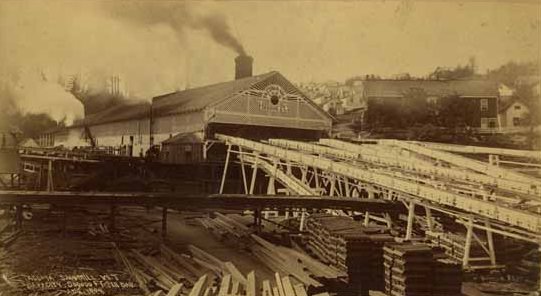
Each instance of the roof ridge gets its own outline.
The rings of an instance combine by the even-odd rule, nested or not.
[[[161,95],[155,96],[151,99],[153,100],[158,99],[172,95],[181,93],[189,91],[194,91],[203,89],[208,88],[210,88],[231,83],[246,81],[257,78],[274,75],[275,74],[279,72],[273,70],[262,74],[250,76],[238,79],[231,80],[219,82],[211,84],[186,89],[172,92]],[[251,86],[260,81],[254,81],[250,86],[251,88]]]

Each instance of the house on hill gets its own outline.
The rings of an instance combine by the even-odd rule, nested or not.
[[[501,126],[504,128],[511,128],[524,126],[529,124],[528,119],[530,112],[529,106],[516,98],[513,98],[508,100],[500,106],[499,114],[500,118]]]
[[[444,98],[454,98],[459,99],[464,106],[464,110],[469,110],[468,118],[466,124],[471,127],[478,128],[498,128],[498,103],[499,91],[497,83],[486,80],[366,80],[355,82],[360,89],[363,99],[367,101],[369,105],[385,105],[398,110],[398,111],[408,104],[408,97],[421,95],[424,96],[427,102],[436,103]]]

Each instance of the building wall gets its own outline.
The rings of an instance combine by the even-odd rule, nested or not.
[[[524,118],[529,114],[529,110],[527,106],[520,102],[515,102],[505,110],[501,115],[501,121],[503,127],[513,127],[520,126],[524,125]]]
[[[106,147],[111,147],[119,151],[118,153],[120,154],[132,156],[142,156],[150,147],[150,120],[146,118],[107,123],[91,126],[89,128],[92,135],[97,146]]]
[[[204,118],[204,114],[203,110],[198,112],[194,112],[170,115],[153,118],[152,125],[153,144],[156,145],[167,139],[180,133],[199,132],[204,130],[205,126]]]
[[[162,145],[161,157],[160,161],[167,163],[183,164],[188,163],[195,163],[203,161],[203,143],[169,143]]]
[[[496,97],[489,97],[487,98],[465,98],[467,102],[468,107],[467,112],[472,112],[472,116],[469,117],[468,124],[473,127],[488,128],[498,128],[497,116],[498,118],[498,101]]]

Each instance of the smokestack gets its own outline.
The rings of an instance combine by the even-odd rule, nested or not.
[[[235,74],[235,79],[239,79],[252,76],[252,70],[253,58],[250,56],[241,54],[235,58],[236,69]]]

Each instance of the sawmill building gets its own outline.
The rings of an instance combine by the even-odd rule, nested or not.
[[[161,148],[160,160],[169,163],[184,163],[199,162],[207,159],[209,149],[215,144],[214,135],[220,133],[254,139],[263,139],[275,137],[297,139],[316,139],[329,134],[332,126],[332,117],[309,99],[280,73],[274,71],[252,77],[252,57],[242,56],[236,59],[236,80],[176,92],[154,97],[151,103],[140,103],[122,104],[89,116],[83,120],[55,134],[54,146],[63,145],[67,147],[91,145],[108,148],[116,154],[131,156],[142,156],[153,146]]]

